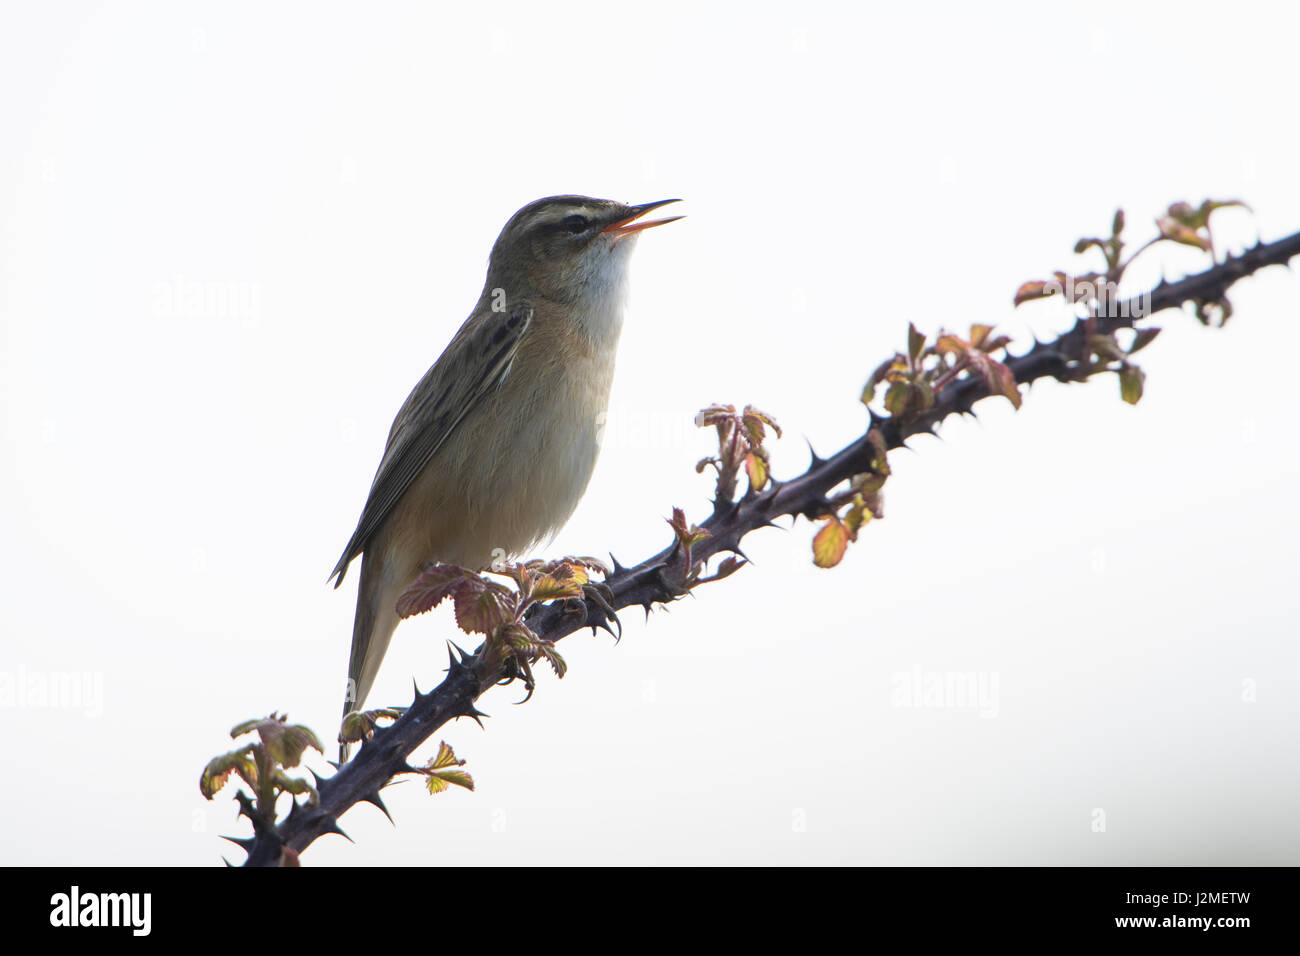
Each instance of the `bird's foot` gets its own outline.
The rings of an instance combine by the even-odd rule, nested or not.
[[[525,697],[516,703],[520,705],[528,702],[535,691],[535,682],[528,659],[520,654],[510,654],[503,663],[503,671],[501,679],[496,683],[500,686],[508,685],[516,680],[523,680],[527,692]]]
[[[603,582],[590,581],[582,587],[583,597],[568,598],[565,607],[565,614],[582,614],[586,626],[591,626],[594,632],[597,627],[607,630],[618,641],[621,637],[621,623],[613,605],[615,596],[611,588]]]

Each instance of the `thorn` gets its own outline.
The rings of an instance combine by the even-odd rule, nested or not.
[[[326,778],[322,778],[314,769],[308,768],[314,779],[315,785],[318,790]]]
[[[474,720],[479,725],[481,729],[485,729],[481,719],[483,717],[489,717],[490,715],[478,710],[471,701],[466,710],[456,715],[457,718],[464,717]]]
[[[730,553],[734,554],[742,559],[747,563],[753,563],[749,556],[737,545],[727,549]]]
[[[229,868],[233,868],[235,866],[229,860],[222,856],[223,863]]]
[[[335,818],[331,817],[327,817],[321,825],[322,832],[329,833],[334,833],[343,837],[350,842],[355,843],[341,828]]]
[[[657,596],[660,603],[670,603],[676,597],[663,574],[663,567],[656,569],[654,576],[659,592]]]
[[[815,451],[811,444],[811,442],[806,439],[811,459],[809,467],[809,470],[820,466],[825,463],[825,459],[822,459]]]
[[[614,575],[625,573],[628,569],[622,565],[614,556],[611,551],[609,554],[611,560],[613,572]]]
[[[446,670],[453,678],[462,675],[472,675],[472,666],[475,661],[474,655],[467,652],[453,642],[448,641],[449,664]]]
[[[391,815],[381,798],[378,790],[363,796],[361,799],[366,802],[370,803],[379,809],[388,818],[389,822],[395,824]]]
[[[251,852],[251,850],[256,844],[256,838],[252,837],[244,838],[237,838],[221,835],[220,838],[236,845],[246,852]]]
[[[269,834],[274,839],[280,839],[275,831],[273,822],[267,821],[254,806],[251,799],[243,790],[236,792],[236,799],[239,805],[239,815],[246,816],[252,824],[255,836],[263,837]]]
[[[604,629],[614,637],[616,644],[620,642],[621,638],[621,622],[617,634],[607,620],[599,620],[594,622],[588,622],[592,630],[592,636],[596,634],[597,629]],[[613,621],[618,622],[617,616]]]
[[[419,689],[418,683],[414,677],[413,679],[413,688],[414,698],[418,700],[423,696]]]

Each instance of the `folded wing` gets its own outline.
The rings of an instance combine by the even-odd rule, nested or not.
[[[528,302],[519,302],[507,311],[486,313],[487,319],[468,321],[411,393],[396,417],[358,525],[330,577],[336,578],[335,587],[340,586],[349,563],[361,553],[415,479],[422,473],[458,425],[507,375],[525,331],[531,323],[533,311]]]

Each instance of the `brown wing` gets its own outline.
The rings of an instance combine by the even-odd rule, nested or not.
[[[358,525],[330,577],[336,578],[335,587],[341,584],[349,563],[361,553],[418,475],[422,473],[463,418],[506,377],[523,335],[532,320],[533,310],[527,302],[519,302],[506,312],[488,313],[485,322],[468,321],[411,393],[396,417]]]

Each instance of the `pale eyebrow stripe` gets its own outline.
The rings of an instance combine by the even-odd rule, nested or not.
[[[581,214],[592,220],[601,214],[601,209],[587,205],[571,207],[562,211],[552,209],[539,211],[525,224],[525,229],[529,230],[541,226],[556,225],[566,217],[576,213]]]

